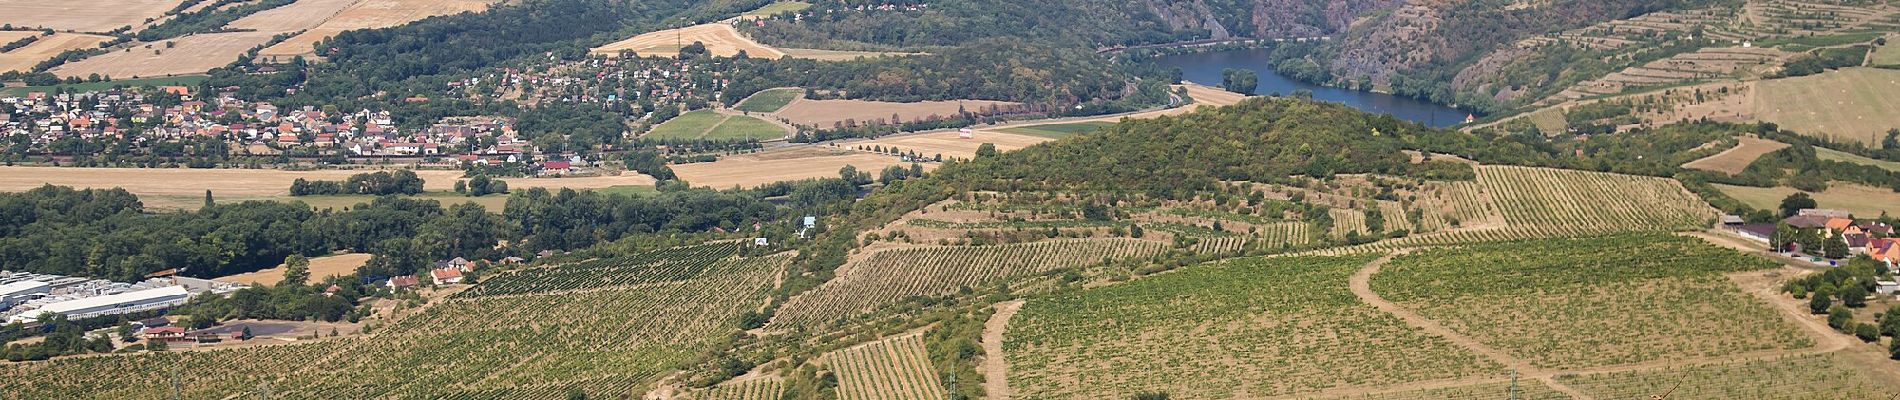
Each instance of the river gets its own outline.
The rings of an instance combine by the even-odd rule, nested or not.
[[[1397,117],[1434,127],[1447,127],[1464,122],[1468,114],[1448,106],[1427,101],[1387,94],[1358,91],[1312,84],[1291,79],[1275,72],[1271,65],[1270,48],[1189,53],[1164,56],[1154,60],[1161,65],[1179,68],[1187,81],[1219,88],[1222,80],[1222,71],[1229,68],[1253,70],[1258,74],[1259,82],[1254,94],[1264,95],[1277,93],[1285,95],[1303,89],[1313,92],[1315,99],[1341,103],[1351,107],[1369,112],[1391,114]]]

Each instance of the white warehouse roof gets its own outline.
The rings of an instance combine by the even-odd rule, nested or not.
[[[12,296],[24,293],[39,292],[43,293],[50,290],[50,285],[46,282],[29,280],[0,285],[0,297]]]
[[[75,311],[83,310],[126,303],[136,303],[157,300],[182,300],[189,297],[189,293],[183,286],[169,286],[160,288],[137,291],[104,296],[91,297],[68,301],[48,304],[38,309],[33,313],[48,312],[66,314]]]

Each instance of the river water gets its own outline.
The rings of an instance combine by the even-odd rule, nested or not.
[[[1155,60],[1159,65],[1180,68],[1186,81],[1214,87],[1220,87],[1222,70],[1230,68],[1254,70],[1260,80],[1254,94],[1265,95],[1278,93],[1284,95],[1303,89],[1313,92],[1315,99],[1340,103],[1368,112],[1391,114],[1399,118],[1434,127],[1446,127],[1464,122],[1468,114],[1449,106],[1411,98],[1379,93],[1365,92],[1312,84],[1295,80],[1278,74],[1272,67],[1269,49],[1246,49],[1182,54],[1159,57]]]

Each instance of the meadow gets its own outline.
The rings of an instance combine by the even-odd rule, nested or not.
[[[747,139],[768,140],[781,139],[787,134],[784,129],[768,121],[748,116],[720,114],[710,110],[699,110],[680,115],[656,126],[645,137],[657,139],[675,139],[738,140]]]
[[[997,129],[998,132],[1027,135],[1057,139],[1080,133],[1088,132],[1115,125],[1114,123],[1099,121],[1087,121],[1075,123],[1061,123],[1041,125],[1036,125]]]
[[[1887,189],[1847,183],[1832,182],[1826,191],[1815,193],[1808,193],[1820,207],[1845,210],[1856,215],[1874,217],[1884,212],[1893,213],[1900,213],[1900,194]],[[1772,187],[1768,188],[1719,184],[1713,184],[1718,190],[1755,208],[1771,210],[1778,209],[1780,202],[1787,197],[1801,191],[1790,187]]]

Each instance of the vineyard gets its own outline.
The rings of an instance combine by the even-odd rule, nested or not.
[[[1635,399],[1644,398],[1666,388],[1676,387],[1670,398],[1695,399],[1748,399],[1771,400],[1822,399],[1870,399],[1891,398],[1894,389],[1859,369],[1866,366],[1855,365],[1835,353],[1756,360],[1747,362],[1670,368],[1666,369],[1559,377],[1560,382],[1599,399]]]
[[[1759,301],[1737,289],[1722,273],[1775,267],[1773,262],[1705,244],[1697,240],[1662,233],[1587,239],[1530,241],[1425,251],[1397,258],[1373,278],[1371,287],[1381,295],[1461,333],[1544,368],[1573,369],[1811,347],[1814,342]]]
[[[782,380],[777,378],[760,378],[721,383],[691,397],[694,400],[777,400],[781,398],[784,389]]]
[[[1505,222],[1516,227],[1544,228],[1579,233],[1697,230],[1710,226],[1717,213],[1697,197],[1669,179],[1568,170],[1502,166],[1486,166],[1478,170],[1478,181]]]
[[[940,296],[953,293],[961,288],[981,288],[1019,278],[1064,268],[1089,266],[1103,261],[1144,257],[1160,253],[1167,247],[1162,244],[1129,239],[1088,239],[987,246],[934,247],[904,248],[878,251],[841,267],[837,277],[786,302],[776,315],[772,323],[796,326],[812,326],[858,315],[900,302],[913,296]]]
[[[1478,181],[1435,184],[1433,191],[1437,204],[1422,215],[1421,221],[1448,218],[1464,228],[1418,234],[1361,245],[1325,249],[1307,253],[1313,255],[1337,255],[1382,252],[1403,248],[1544,238],[1588,237],[1631,232],[1659,232],[1699,230],[1712,224],[1717,212],[1670,179],[1555,169],[1502,166],[1478,167]],[[1387,213],[1388,229],[1397,218]],[[1345,224],[1336,222],[1336,231]]]
[[[1536,380],[1524,380],[1517,384],[1514,392],[1510,383],[1494,383],[1444,388],[1426,389],[1373,394],[1351,395],[1331,397],[1316,397],[1310,400],[1512,400],[1572,400],[1570,396],[1554,390]],[[1637,397],[1627,397],[1632,400]]]
[[[838,398],[842,400],[878,400],[882,399],[923,400],[935,400],[948,398],[937,373],[932,367],[920,334],[910,334],[831,352],[826,355],[824,363],[838,378]]]
[[[677,281],[695,277],[713,270],[728,268],[743,264],[744,260],[730,259],[737,253],[738,243],[720,243],[667,249],[617,258],[590,260],[576,264],[523,270],[487,278],[481,285],[454,295],[458,298],[534,293],[633,285],[647,283]]]
[[[1401,320],[1359,301],[1348,289],[1348,277],[1371,257],[1301,258],[1238,259],[1190,267],[1121,284],[1032,298],[1011,321],[1002,346],[1010,364],[1009,381],[1019,399],[1128,398],[1138,392],[1165,391],[1175,398],[1203,399],[1272,397],[1335,388],[1372,386],[1431,380],[1503,375],[1503,366],[1407,325]]]
[[[36,387],[8,386],[0,391],[13,398],[161,397],[169,393],[167,371],[139,367],[176,360],[190,371],[192,398],[218,398],[249,392],[266,383],[275,397],[316,398],[347,392],[353,397],[441,398],[564,398],[572,389],[598,395],[643,393],[659,376],[685,363],[723,337],[737,332],[737,315],[762,303],[775,275],[788,264],[790,256],[748,258],[690,279],[641,285],[633,289],[508,296],[485,296],[447,300],[373,332],[369,339],[203,352],[104,356],[0,367],[0,376],[32,375],[68,377],[60,380],[35,380]],[[245,373],[215,373],[240,365]],[[108,386],[125,394],[100,395]]]

